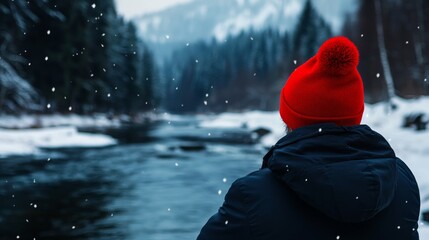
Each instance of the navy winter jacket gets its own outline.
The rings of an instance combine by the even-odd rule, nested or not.
[[[199,234],[198,240],[352,240],[415,240],[420,238],[417,233],[420,204],[419,190],[415,178],[405,163],[395,156],[394,152],[385,139],[365,125],[343,127],[332,124],[320,124],[297,129],[279,140],[264,157],[262,168],[234,182],[226,196],[223,205],[215,215],[210,218]]]

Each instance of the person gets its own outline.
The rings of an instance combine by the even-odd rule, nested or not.
[[[201,230],[198,240],[363,240],[412,240],[419,239],[418,224],[420,205],[419,189],[413,174],[403,161],[397,157],[387,141],[379,134],[366,125],[360,125],[364,109],[364,91],[361,77],[357,69],[359,54],[355,45],[345,37],[335,37],[324,42],[316,54],[292,73],[281,91],[279,112],[282,119],[291,131],[274,145],[264,157],[261,169],[235,181],[230,188],[218,213],[212,216]]]

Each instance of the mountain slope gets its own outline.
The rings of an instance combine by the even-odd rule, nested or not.
[[[158,43],[166,43],[170,42],[183,43],[192,42],[202,39],[209,39],[215,36],[217,40],[223,40],[229,34],[236,34],[243,30],[252,28],[257,30],[268,27],[278,28],[281,30],[292,30],[296,24],[299,15],[306,0],[195,0],[188,3],[174,6],[168,9],[155,13],[142,16],[134,19],[139,27],[142,37],[148,41]],[[356,0],[313,0],[315,7],[333,27],[334,31],[338,31],[340,29],[345,13],[356,9]]]

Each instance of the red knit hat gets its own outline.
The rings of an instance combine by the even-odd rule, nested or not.
[[[280,100],[280,114],[283,120],[289,128],[294,129],[305,126],[319,123],[332,122],[342,126],[358,125],[361,121],[364,108],[364,93],[362,80],[358,71],[357,67],[359,60],[359,53],[356,47],[350,40],[345,37],[335,37],[326,41],[320,48],[317,54],[299,67],[292,73],[281,91]]]

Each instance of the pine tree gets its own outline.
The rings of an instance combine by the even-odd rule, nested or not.
[[[236,36],[228,36],[227,41],[219,43],[213,40],[209,43],[202,42],[194,44],[175,53],[170,63],[166,65],[167,79],[176,79],[176,81],[168,80],[169,85],[166,106],[172,112],[221,111],[246,108],[250,107],[268,110],[274,109],[277,95],[273,93],[273,84],[278,77],[279,67],[282,62],[284,49],[281,35],[277,30],[269,29],[258,32],[250,31],[241,33]],[[266,91],[267,95],[261,96],[260,91]]]
[[[332,34],[330,27],[313,7],[311,0],[307,0],[300,16],[298,24],[295,29],[292,42],[293,48],[293,55],[295,60],[300,64],[307,60],[311,57],[317,52],[318,48],[325,40],[329,38]]]
[[[30,5],[32,11],[38,17],[38,21],[31,25],[19,46],[27,51],[24,56],[31,65],[25,72],[33,85],[51,108],[46,110],[51,111],[69,112],[71,108],[78,113],[108,112],[115,113],[132,113],[144,111],[143,99],[138,97],[144,85],[143,78],[143,49],[134,24],[125,21],[117,15],[113,0],[95,0],[90,2],[83,0],[69,1],[53,0],[48,2],[50,8],[54,8],[62,15],[61,19],[43,11],[35,5]],[[152,89],[148,89],[145,94],[150,96]]]
[[[0,112],[8,112],[15,113],[23,110],[32,111],[40,109],[39,100],[39,95],[31,85],[27,81],[24,72],[27,65],[25,54],[26,50],[19,45],[23,39],[31,25],[39,21],[39,18],[30,6],[35,5],[38,10],[56,17],[57,18],[62,18],[62,15],[46,6],[44,1],[36,0],[30,4],[24,1],[4,1],[0,2],[0,76]]]

